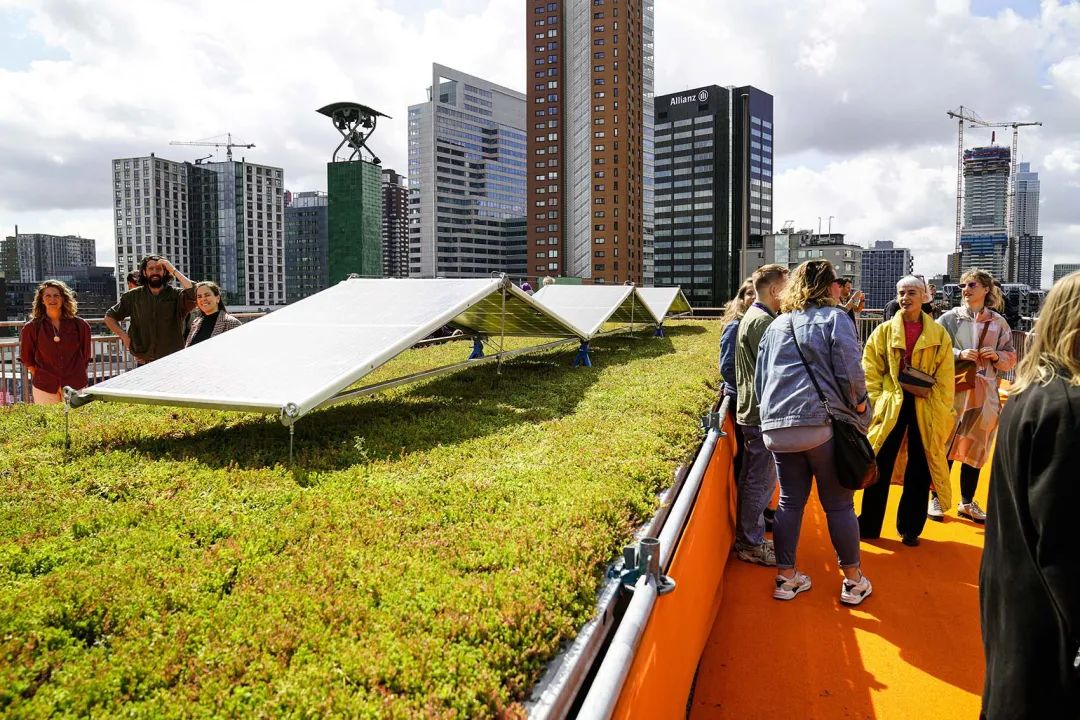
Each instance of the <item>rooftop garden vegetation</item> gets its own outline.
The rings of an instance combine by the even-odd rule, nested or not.
[[[574,347],[516,358],[497,375],[491,364],[309,414],[296,425],[296,466],[287,465],[287,431],[273,418],[213,411],[97,403],[71,413],[73,448],[64,450],[62,409],[27,406],[0,410],[0,714],[12,717],[258,717],[514,718],[545,665],[592,615],[603,569],[656,506],[655,498],[700,439],[698,419],[716,397],[718,326],[675,321],[665,337],[611,337],[593,342],[595,367],[570,369]],[[377,373],[382,379],[464,359],[466,343],[452,343],[408,352]]]

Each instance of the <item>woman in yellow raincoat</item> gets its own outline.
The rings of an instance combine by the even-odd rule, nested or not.
[[[928,293],[925,281],[908,275],[897,283],[897,293],[901,311],[877,327],[867,341],[862,362],[873,411],[868,437],[877,456],[879,481],[864,491],[859,525],[862,539],[874,539],[880,536],[892,476],[906,435],[908,449],[906,467],[903,473],[903,490],[897,516],[897,529],[905,545],[916,546],[927,519],[926,511],[931,485],[946,506],[951,502],[951,485],[945,447],[954,428],[954,363],[951,338],[947,331],[921,309]],[[903,388],[900,381],[901,371],[908,366],[932,377],[923,384],[930,386],[925,398]]]

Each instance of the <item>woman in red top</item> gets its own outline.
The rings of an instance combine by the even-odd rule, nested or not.
[[[60,280],[46,280],[38,287],[33,304],[31,319],[20,331],[21,360],[32,376],[34,404],[53,404],[62,402],[62,388],[67,385],[80,390],[88,385],[87,367],[92,358],[91,347],[91,331],[88,323],[77,316],[77,304],[74,293]]]

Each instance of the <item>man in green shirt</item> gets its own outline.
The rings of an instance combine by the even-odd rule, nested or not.
[[[771,566],[775,564],[775,552],[771,543],[765,539],[765,523],[763,514],[775,490],[777,479],[774,459],[765,446],[762,438],[758,400],[754,390],[755,370],[760,340],[780,309],[779,295],[786,284],[789,270],[785,265],[771,264],[760,267],[752,276],[757,299],[740,321],[735,350],[736,380],[738,403],[736,418],[744,438],[744,456],[740,476],[737,481],[738,499],[735,551],[740,560]]]
[[[106,312],[105,325],[121,339],[127,349],[141,365],[159,359],[184,347],[184,320],[195,307],[195,296],[192,282],[163,257],[151,254],[140,261],[140,285],[124,293],[116,304]],[[174,276],[184,289],[180,291],[168,283]],[[130,329],[125,332],[120,322],[130,317]]]

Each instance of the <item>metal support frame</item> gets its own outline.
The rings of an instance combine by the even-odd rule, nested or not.
[[[581,343],[577,354],[572,363],[572,367],[577,367],[581,366],[588,367],[592,367],[592,364],[590,356],[590,341],[581,341]]]
[[[662,322],[656,326],[656,328],[654,333],[654,337],[660,338],[664,338],[665,336],[664,328]]]

